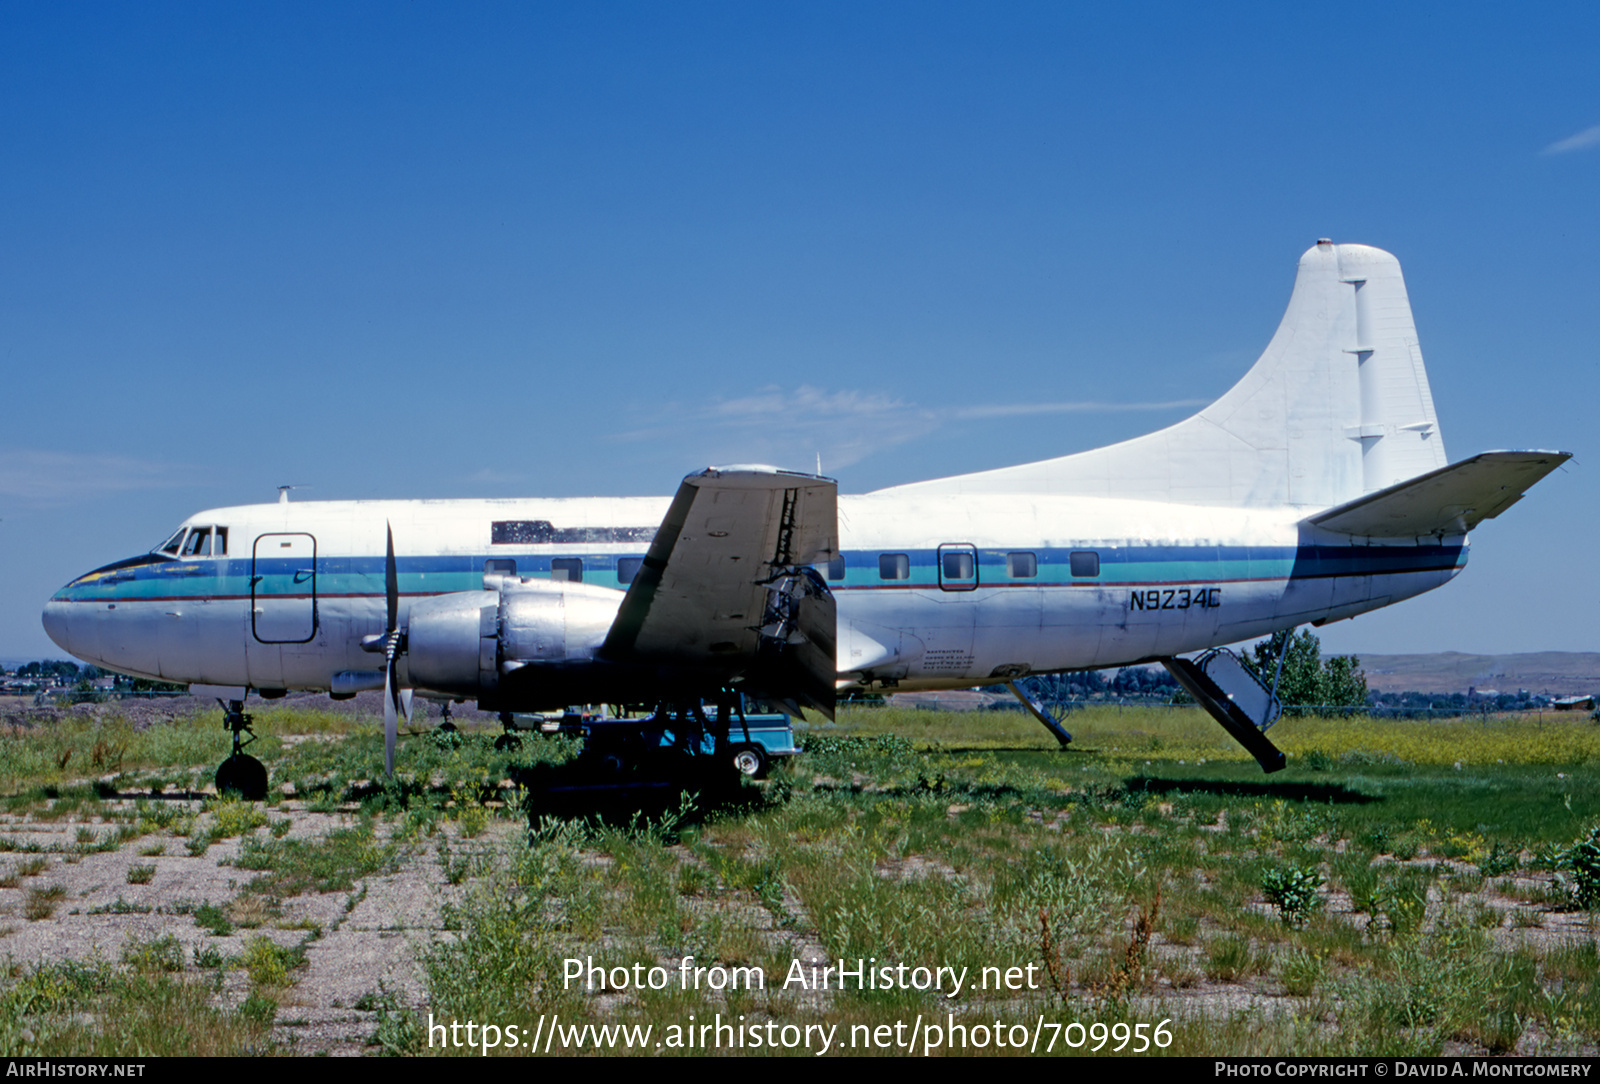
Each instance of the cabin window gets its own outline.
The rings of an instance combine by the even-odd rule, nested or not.
[[[905,554],[881,554],[879,560],[879,567],[880,579],[887,580],[909,580],[909,556]]]
[[[1036,555],[1031,552],[1014,552],[1006,554],[1007,576],[1018,579],[1031,579],[1037,577],[1037,562]]]
[[[492,558],[486,560],[484,566],[484,575],[508,576],[515,577],[517,573],[517,562],[513,559],[498,559]]]
[[[938,549],[938,566],[940,585],[944,590],[973,590],[977,585],[977,553],[975,547],[969,544],[943,544]]]
[[[1100,561],[1098,553],[1094,551],[1075,551],[1070,554],[1070,572],[1073,577],[1095,577],[1099,575],[1100,567]]]
[[[643,559],[635,557],[618,558],[617,565],[617,574],[619,582],[623,584],[631,584],[642,567]]]
[[[583,563],[581,558],[556,558],[551,561],[551,580],[574,582],[582,582],[583,576]]]
[[[840,581],[845,578],[846,566],[844,558],[840,556],[824,564],[824,576],[829,581]]]

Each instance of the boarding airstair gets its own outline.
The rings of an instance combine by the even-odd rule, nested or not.
[[[1276,772],[1286,766],[1286,756],[1266,736],[1266,732],[1281,715],[1282,705],[1273,688],[1269,688],[1237,655],[1225,648],[1216,648],[1194,659],[1171,657],[1159,660],[1185,690],[1256,759],[1266,773]]]

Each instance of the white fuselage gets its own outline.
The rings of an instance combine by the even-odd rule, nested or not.
[[[1109,667],[1253,638],[1291,625],[1347,618],[1447,583],[1466,561],[1465,537],[1365,544],[1303,526],[1304,508],[1231,508],[1091,497],[887,493],[839,498],[839,532],[844,568],[824,568],[838,605],[838,668],[841,684],[934,688],[965,687],[1030,673]],[[331,689],[337,673],[370,673],[382,665],[361,643],[385,628],[385,526],[395,539],[402,613],[420,597],[483,589],[485,572],[574,580],[623,592],[669,502],[665,497],[591,499],[299,502],[221,508],[191,516],[174,552],[126,562],[79,577],[51,599],[43,619],[52,639],[73,654],[110,670],[167,681],[265,689]],[[496,524],[545,524],[544,537],[494,542]]]

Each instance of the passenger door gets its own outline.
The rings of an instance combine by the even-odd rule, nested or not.
[[[254,543],[251,574],[252,630],[255,639],[262,643],[307,643],[315,637],[317,629],[316,588],[316,544],[313,535],[301,533],[272,533],[258,536]]]

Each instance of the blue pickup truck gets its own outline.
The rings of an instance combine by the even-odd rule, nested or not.
[[[779,712],[718,711],[712,708],[662,711],[648,717],[616,718],[570,711],[558,721],[548,721],[542,729],[585,739],[582,757],[591,764],[620,774],[641,766],[663,766],[675,761],[691,767],[732,768],[744,777],[763,779],[775,760],[798,754],[791,717]]]

